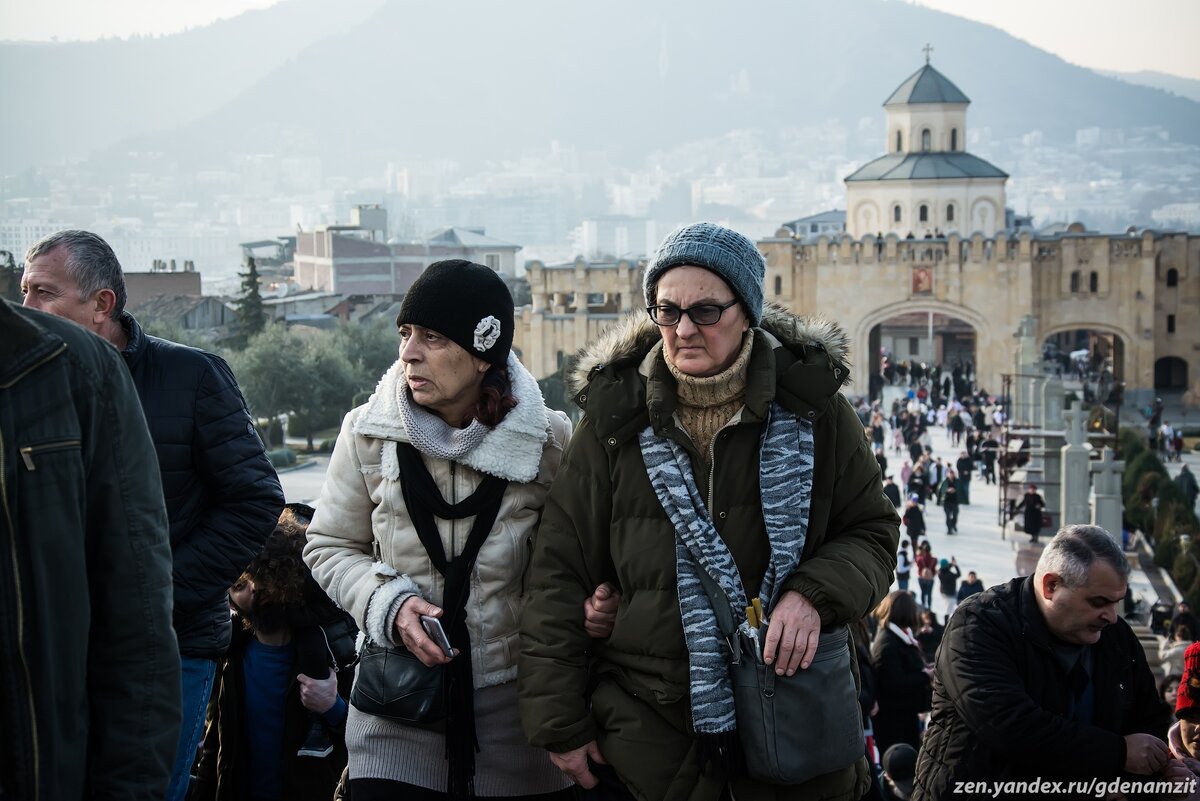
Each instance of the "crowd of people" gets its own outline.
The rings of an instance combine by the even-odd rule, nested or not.
[[[765,261],[751,240],[717,224],[695,223],[672,232],[644,270],[645,311],[624,319],[581,354],[571,387],[583,421],[551,409],[512,348],[516,314],[508,287],[491,268],[457,259],[430,264],[407,291],[397,315],[398,357],[367,400],[345,415],[316,508],[287,503],[230,368],[218,356],[147,335],[126,310],[122,268],[103,239],[81,230],[54,234],[28,251],[21,283],[25,308],[0,301],[0,463],[5,513],[0,519],[0,593],[11,600],[0,635],[6,689],[0,704],[0,799],[462,799],[473,798],[669,800],[952,798],[957,780],[1191,775],[1192,649],[1174,688],[1179,724],[1168,732],[1168,704],[1116,605],[1124,599],[1129,567],[1108,533],[1090,526],[1064,528],[1047,543],[1034,575],[989,588],[950,553],[934,556],[925,509],[939,504],[952,537],[976,476],[993,482],[997,446],[989,431],[1004,409],[973,389],[969,363],[947,373],[908,366],[914,389],[888,411],[846,399],[848,341],[838,325],[803,318],[764,303]],[[930,426],[944,426],[961,455],[947,464],[929,450]],[[907,457],[898,485],[887,468],[890,451]]]

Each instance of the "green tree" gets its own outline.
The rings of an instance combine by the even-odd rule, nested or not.
[[[352,396],[352,405],[357,405],[365,401],[374,389],[380,378],[399,357],[399,339],[395,326],[388,320],[379,319],[366,323],[343,323],[332,333],[335,343],[355,372],[356,389]]]
[[[217,344],[206,340],[192,331],[185,330],[179,323],[166,323],[147,320],[142,325],[144,332],[150,335],[163,339],[208,351],[222,356],[226,355]]]
[[[291,419],[296,427],[296,433],[304,433],[309,451],[314,449],[313,435],[315,431],[338,424],[344,414],[352,408],[352,401],[359,384],[359,374],[332,333],[321,332],[307,338],[302,362],[304,373],[310,377],[307,391],[298,395],[293,406]]]
[[[17,304],[23,303],[20,287],[21,270],[17,267],[13,254],[6,250],[0,250],[0,285],[3,285],[3,297]]]
[[[306,343],[282,325],[268,327],[261,333],[249,339],[242,350],[230,354],[230,362],[252,413],[258,417],[272,418],[295,410],[317,382],[306,370]]]
[[[254,257],[247,257],[246,263],[247,271],[238,275],[242,278],[242,294],[235,304],[238,314],[238,321],[235,327],[235,334],[230,343],[236,348],[243,348],[247,346],[250,339],[264,330],[267,320],[259,285],[259,276]]]

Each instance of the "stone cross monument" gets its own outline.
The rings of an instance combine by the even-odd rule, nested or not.
[[[1066,433],[1067,444],[1060,449],[1062,466],[1061,526],[1090,523],[1092,518],[1088,502],[1090,481],[1089,470],[1090,448],[1084,426],[1086,418],[1080,401],[1074,401],[1071,409],[1062,413],[1067,422]]]
[[[1114,461],[1114,451],[1108,447],[1103,447],[1100,461],[1090,465],[1090,469],[1094,476],[1094,504],[1091,522],[1105,529],[1120,543],[1122,529],[1123,509],[1121,487],[1121,479],[1125,465],[1124,461]]]

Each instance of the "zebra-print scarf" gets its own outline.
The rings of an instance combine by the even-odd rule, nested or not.
[[[719,735],[736,730],[733,689],[728,667],[730,657],[709,598],[698,576],[702,569],[723,589],[733,608],[733,620],[742,620],[749,603],[733,556],[718,533],[700,495],[686,451],[675,441],[657,436],[649,426],[638,437],[649,479],[663,508],[675,528],[678,594],[689,658],[691,707],[694,729],[701,735]],[[769,614],[782,591],[782,584],[798,565],[806,537],[813,481],[814,445],[812,426],[773,402],[760,443],[760,495],[771,557],[758,597]]]

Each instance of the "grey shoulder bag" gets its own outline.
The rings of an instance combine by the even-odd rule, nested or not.
[[[713,606],[720,629],[731,649],[730,667],[739,739],[750,778],[776,785],[797,785],[823,774],[844,769],[865,755],[865,745],[857,689],[851,666],[849,630],[844,624],[821,631],[817,652],[809,667],[789,676],[776,676],[773,666],[763,664],[760,646],[738,632],[728,597],[703,569],[699,575]],[[765,642],[765,626],[759,641]]]

